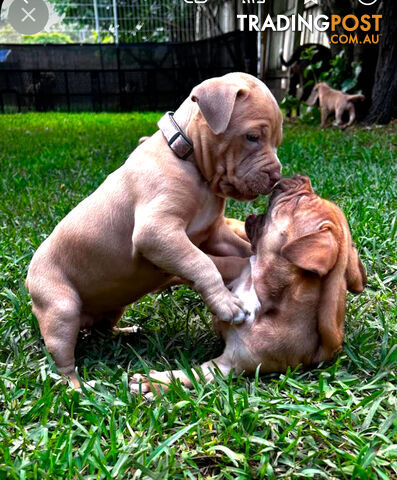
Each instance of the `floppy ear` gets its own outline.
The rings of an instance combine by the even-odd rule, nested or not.
[[[312,360],[315,363],[332,359],[334,353],[340,349],[343,343],[344,333],[344,323],[346,299],[346,290],[344,285],[340,281],[341,276],[339,274],[335,275],[332,274],[325,278],[321,291],[318,309],[317,324],[317,328],[319,336],[319,344],[318,349]]]
[[[302,269],[316,273],[320,276],[324,276],[332,269],[336,262],[339,249],[338,244],[331,230],[327,228],[303,236],[293,240],[284,245],[281,250],[281,255],[295,265]]]
[[[367,277],[365,269],[358,255],[357,249],[355,247],[353,243],[352,243],[349,250],[347,267],[345,277],[346,275],[346,281],[347,287],[350,292],[357,293],[361,293],[363,290],[367,282]]]
[[[314,106],[319,98],[318,85],[315,85],[309,97],[306,102],[309,106]]]
[[[248,238],[252,246],[253,251],[255,251],[257,242],[260,234],[260,230],[263,225],[265,215],[263,214],[257,215],[253,214],[248,216],[245,222],[245,230]]]
[[[313,363],[317,363],[326,360],[330,360],[335,352],[341,348],[343,341],[344,318],[345,314],[346,296],[346,290],[345,286],[341,284],[339,275],[330,275],[325,279],[320,298],[320,305],[318,311],[318,331],[320,338],[319,348],[313,358]],[[360,260],[356,248],[351,241],[348,254],[348,261],[345,274],[347,288],[354,293],[360,293],[363,289],[367,280],[365,270]]]
[[[191,100],[198,103],[201,112],[212,131],[217,135],[225,132],[229,124],[237,97],[246,98],[249,94],[248,90],[235,84],[228,83],[220,78],[213,78],[203,82],[192,90],[191,96]]]

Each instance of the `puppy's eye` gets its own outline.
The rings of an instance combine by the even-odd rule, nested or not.
[[[246,137],[249,142],[257,143],[259,140],[259,136],[257,135],[253,135],[247,134]]]

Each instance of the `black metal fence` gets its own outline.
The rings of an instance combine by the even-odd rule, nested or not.
[[[234,71],[243,71],[255,74],[256,66],[256,34],[233,32],[218,37],[196,42],[180,43],[142,43],[116,46],[112,45],[0,45],[0,50],[9,50],[6,60],[0,64],[0,108],[2,112],[35,110],[42,111],[54,110],[65,111],[119,111],[142,110],[163,110],[175,107],[188,95],[192,87],[204,79]]]

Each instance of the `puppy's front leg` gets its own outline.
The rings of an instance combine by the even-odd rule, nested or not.
[[[249,313],[245,311],[241,301],[228,290],[224,284],[221,276],[214,264],[206,255],[191,242],[186,233],[184,222],[178,217],[163,214],[160,218],[153,219],[147,211],[142,211],[135,215],[135,223],[133,235],[133,256],[142,255],[153,264],[170,274],[176,275],[189,282],[195,290],[201,294],[208,307],[220,320],[233,323],[241,323]]]
[[[168,390],[168,386],[172,381],[174,379],[178,379],[181,383],[181,384],[190,389],[193,387],[192,380],[181,370],[173,370],[161,372],[153,370],[149,372],[150,378],[140,374],[133,375],[130,380],[130,391],[133,393],[137,393],[148,394],[154,390],[158,393]],[[200,367],[205,380],[209,382],[214,380],[215,376],[213,376],[217,367],[223,375],[228,375],[232,369],[231,365],[223,355],[219,357],[211,360],[202,364]],[[200,380],[200,375],[192,369],[192,372],[197,382]]]
[[[225,257],[221,257],[210,255],[209,256],[214,263],[221,275],[226,285],[230,283],[239,277],[242,271],[249,263],[249,258],[244,258],[231,256]]]
[[[221,217],[212,228],[209,239],[200,246],[208,254],[219,256],[235,256],[245,258],[252,255],[252,251],[251,244],[242,238],[241,233],[238,234],[228,226],[224,217]]]

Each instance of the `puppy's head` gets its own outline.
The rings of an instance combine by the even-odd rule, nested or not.
[[[251,329],[257,359],[261,357],[261,353],[273,348],[273,358],[289,359],[286,364],[310,363],[330,359],[335,351],[340,348],[343,340],[343,324],[345,309],[346,289],[359,294],[366,284],[365,270],[354,246],[345,216],[337,206],[315,195],[308,177],[296,176],[281,181],[273,191],[267,215],[249,216],[246,221],[246,231],[256,254],[252,274],[255,289],[261,305]],[[288,332],[287,337],[293,340],[286,347],[280,347],[281,340],[275,338],[269,347],[268,331],[272,329],[279,332]]]
[[[268,88],[261,81],[250,75],[242,73],[234,73],[205,81],[193,89],[190,99],[198,105],[197,113],[187,128],[195,146],[195,151],[205,155],[212,168],[206,166],[207,172],[211,171],[211,184],[215,193],[224,197],[232,197],[242,200],[251,200],[261,194],[268,194],[276,182],[280,179],[281,165],[277,156],[277,148],[281,142],[282,132],[282,115],[275,99]]]

